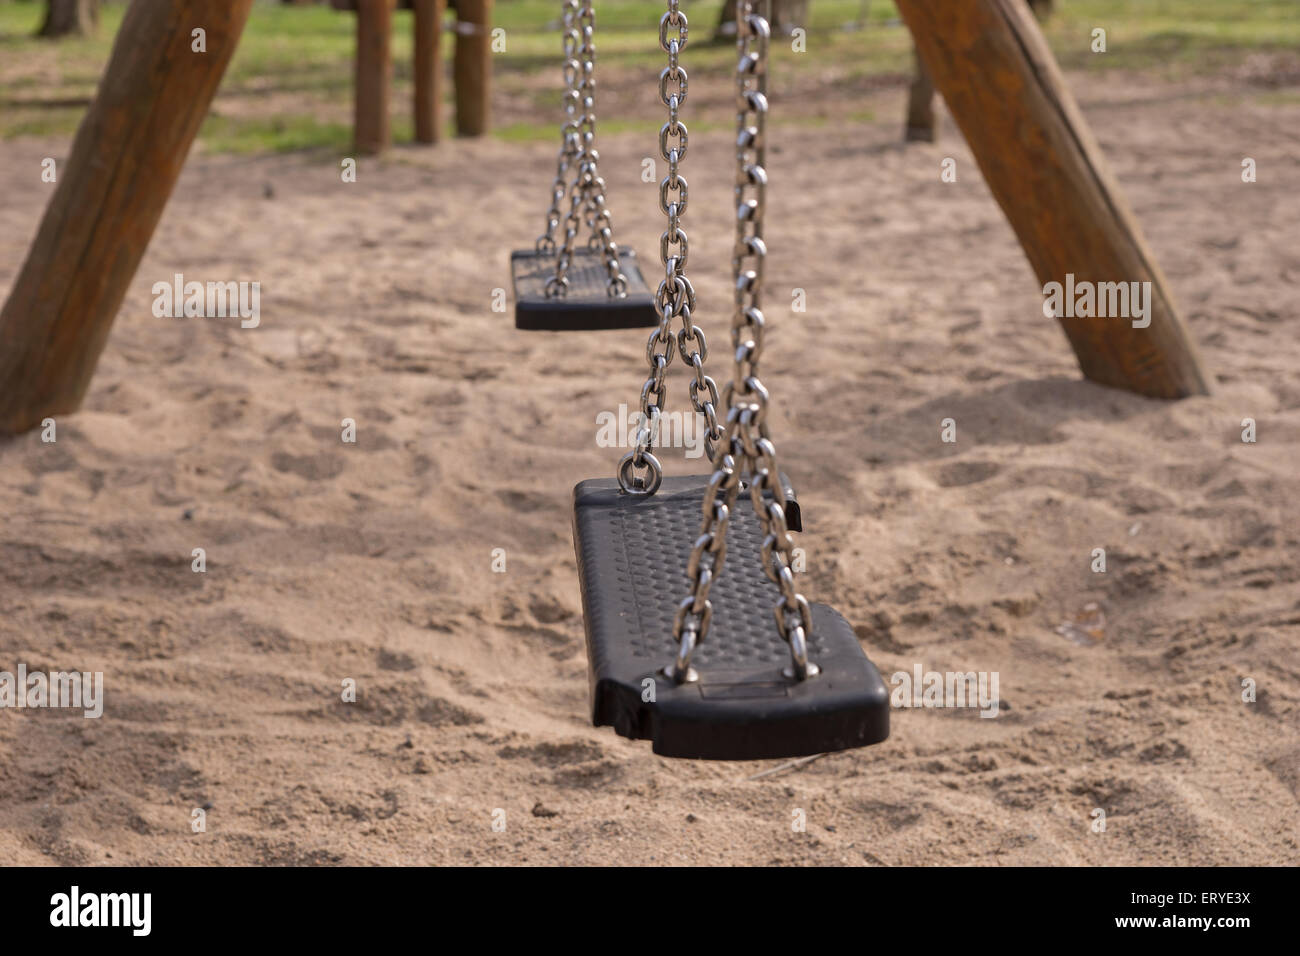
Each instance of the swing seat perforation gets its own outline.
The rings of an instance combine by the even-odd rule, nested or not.
[[[574,488],[574,538],[583,593],[593,724],[613,726],[624,737],[653,740],[653,751],[664,756],[712,759],[788,758],[869,745],[888,737],[888,690],[843,617],[826,605],[814,604],[808,657],[823,669],[817,677],[799,683],[783,676],[790,652],[776,630],[772,610],[780,593],[759,567],[761,533],[747,496],[739,497],[729,528],[724,572],[710,591],[714,610],[710,632],[693,657],[700,680],[676,686],[660,672],[676,651],[671,629],[677,604],[687,593],[685,566],[698,530],[707,476],[665,478],[659,493],[648,498],[622,494],[613,478],[588,480]],[[642,701],[646,678],[654,679],[655,701]]]
[[[587,331],[657,326],[659,319],[653,297],[640,272],[634,251],[625,248],[618,251],[621,268],[627,280],[627,296],[613,299],[607,292],[607,276],[602,255],[583,248],[574,251],[567,275],[570,283],[567,294],[561,298],[547,298],[545,288],[555,269],[555,255],[541,255],[533,250],[514,251],[510,257],[515,300],[515,324],[518,329],[545,331]]]

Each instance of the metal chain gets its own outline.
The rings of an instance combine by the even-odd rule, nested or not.
[[[570,207],[565,224],[565,239],[557,257],[555,273],[547,282],[544,293],[549,297],[564,297],[569,285],[568,275],[579,229],[585,218],[593,233],[588,244],[591,251],[603,251],[603,263],[607,272],[606,287],[610,297],[626,297],[628,280],[621,270],[617,245],[613,238],[612,217],[605,200],[605,182],[598,172],[598,154],[595,148],[595,82],[594,11],[591,0],[581,0],[574,22],[579,39],[579,60],[565,60],[566,79],[577,74],[570,74],[571,65],[576,64],[580,75],[576,87],[571,84],[571,93],[576,90],[577,104],[583,110],[577,121],[577,175],[569,189]],[[566,55],[569,51],[572,34],[566,34]]]
[[[696,303],[695,291],[685,272],[690,241],[680,222],[688,204],[689,185],[679,168],[688,148],[688,131],[679,114],[688,92],[688,74],[678,61],[688,39],[688,18],[679,10],[679,0],[670,0],[660,23],[660,46],[668,55],[668,66],[660,73],[659,96],[668,110],[668,121],[661,127],[659,142],[661,155],[669,168],[659,187],[660,208],[667,218],[667,227],[661,236],[660,250],[664,273],[655,298],[661,322],[648,341],[646,354],[650,372],[641,393],[641,422],[634,449],[621,459],[617,475],[621,487],[627,493],[653,495],[662,481],[662,467],[650,450],[656,439],[666,397],[665,377],[676,347],[684,364],[695,372],[689,390],[692,407],[705,418],[705,447],[711,463],[724,433],[715,410],[720,400],[717,385],[704,371],[708,348],[703,331],[691,319]],[[673,321],[680,318],[681,327],[674,337]]]
[[[578,20],[580,9],[579,0],[563,0],[563,46],[564,54],[562,70],[565,84],[564,108],[566,119],[561,128],[561,146],[557,160],[557,169],[551,192],[551,203],[546,215],[546,230],[536,241],[536,252],[548,256],[556,253],[555,233],[561,222],[561,205],[569,191],[569,171],[580,152],[580,136],[581,120],[577,111],[582,99],[579,77],[582,67],[577,58],[581,41]]]
[[[676,275],[681,277],[688,292],[687,301],[678,311],[682,325],[677,334],[678,353],[682,361],[695,375],[688,387],[693,410],[705,418],[705,448],[710,463],[715,462],[719,442],[725,435],[716,411],[719,401],[718,386],[704,370],[708,349],[703,330],[690,319],[695,306],[694,291],[684,274],[688,242],[687,236],[679,222],[688,204],[688,183],[678,172],[678,165],[687,150],[687,129],[678,118],[678,109],[686,97],[687,75],[670,48],[669,65],[661,75],[660,84],[661,97],[669,108],[669,122],[661,128],[660,139],[661,152],[669,164],[668,175],[660,182],[660,207],[668,219],[667,229],[661,237],[661,257],[664,262],[667,280],[669,267],[668,246],[679,240],[681,247],[680,259],[675,264]],[[664,97],[667,87],[676,77],[679,84],[680,98]],[[680,130],[679,149],[665,148]],[[682,19],[682,46],[685,41],[685,14],[679,14]],[[671,193],[678,194],[675,201],[670,198]],[[670,3],[670,13],[677,3]],[[661,22],[661,42],[664,29]],[[661,293],[667,290],[661,285]]]
[[[774,446],[767,427],[769,395],[758,376],[765,322],[761,307],[762,276],[766,250],[762,235],[767,175],[765,168],[766,77],[770,23],[755,12],[754,0],[739,0],[737,7],[738,46],[737,89],[738,123],[735,186],[737,229],[733,258],[735,305],[731,333],[734,356],[734,379],[726,385],[722,396],[728,408],[721,450],[702,505],[703,520],[686,569],[692,592],[679,603],[672,631],[679,651],[665,673],[677,683],[697,679],[690,664],[693,653],[709,632],[713,609],[708,594],[721,573],[726,551],[726,530],[742,481],[748,479],[752,505],[764,535],[760,557],[764,573],[780,588],[781,596],[773,611],[778,631],[790,648],[791,664],[784,673],[798,681],[818,674],[818,666],[807,659],[807,643],[812,631],[811,607],[795,585],[791,562],[794,545],[785,516],[786,499]]]
[[[662,482],[662,465],[649,450],[658,436],[659,419],[666,402],[665,376],[674,356],[673,320],[684,315],[687,322],[696,302],[694,289],[684,272],[688,251],[688,238],[679,221],[687,201],[688,183],[678,170],[687,148],[689,130],[679,119],[679,110],[688,93],[688,77],[678,59],[688,40],[688,17],[678,9],[680,0],[667,0],[667,12],[661,17],[659,33],[660,46],[668,54],[668,66],[660,73],[659,92],[670,117],[659,132],[660,153],[668,163],[668,173],[660,185],[660,199],[669,223],[661,237],[660,250],[665,275],[654,297],[661,321],[647,342],[646,355],[650,373],[641,390],[641,420],[633,450],[621,458],[616,477],[624,493],[653,496]],[[678,195],[674,201],[668,197],[673,191]]]
[[[583,66],[584,72],[583,90],[584,118],[587,127],[586,138],[587,151],[590,155],[592,176],[585,183],[585,219],[591,234],[588,240],[588,249],[594,253],[603,253],[607,276],[607,285],[610,295],[621,297],[626,294],[627,281],[621,272],[617,246],[612,235],[612,215],[607,207],[605,191],[606,183],[597,170],[598,154],[594,147],[596,133],[595,98],[595,52],[594,39],[595,17],[593,0],[582,0],[581,14]]]

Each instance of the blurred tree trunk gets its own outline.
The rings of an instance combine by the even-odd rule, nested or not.
[[[59,37],[71,35],[83,36],[92,34],[97,29],[99,18],[99,0],[48,0],[46,18],[39,32],[41,37]]]
[[[1031,9],[1040,21],[1046,20],[1054,9],[1054,0],[1028,0]]]
[[[919,54],[914,50],[914,76],[910,87],[905,126],[905,141],[935,142],[937,138],[937,122],[934,108],[935,90],[932,80]]]
[[[806,27],[809,7],[811,0],[771,0],[771,25],[774,33],[783,33],[788,34],[796,27]],[[725,0],[715,32],[714,40],[735,38],[736,33],[735,19],[736,11],[736,0]]]

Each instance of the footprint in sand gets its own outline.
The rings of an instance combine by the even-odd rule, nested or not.
[[[498,751],[498,756],[507,759],[526,759],[539,766],[551,768],[589,762],[603,759],[605,755],[603,748],[594,742],[583,740],[577,740],[557,743],[549,742],[518,746],[507,746]]]
[[[996,463],[981,461],[961,461],[945,465],[938,470],[936,481],[940,487],[954,487],[974,484],[985,481],[997,474],[1001,469]]]
[[[339,455],[324,452],[313,455],[296,456],[280,450],[272,455],[271,464],[278,472],[295,474],[307,480],[315,481],[333,479],[343,471],[345,463]]]

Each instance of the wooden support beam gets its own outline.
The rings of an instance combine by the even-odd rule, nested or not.
[[[378,154],[390,147],[392,138],[389,108],[393,73],[391,40],[394,0],[357,0],[357,27],[354,135],[356,152],[363,154]]]
[[[461,136],[478,136],[486,134],[490,129],[491,51],[491,19],[493,0],[455,0],[458,18],[454,57],[454,72],[457,134]]]
[[[441,107],[443,92],[441,39],[442,23],[445,10],[445,0],[414,0],[414,79],[415,93],[414,110],[415,140],[420,143],[435,144],[441,137]]]
[[[940,3],[933,0],[895,0],[933,81],[967,140],[988,185],[1010,221],[1041,283],[1066,282],[1066,274],[1091,282],[1149,282],[1151,293],[1149,327],[1137,328],[1122,318],[1059,318],[1086,378],[1153,397],[1172,398],[1209,393],[1209,380],[1194,343],[1173,302],[1168,286],[1110,169],[1068,89],[1040,29],[1024,0],[968,0]]]
[[[43,418],[79,408],[112,325],[243,30],[253,0],[134,0],[125,14],[96,97],[81,124],[31,249],[0,315],[0,433],[18,433],[38,426]],[[192,52],[192,30],[206,30],[206,53]]]

